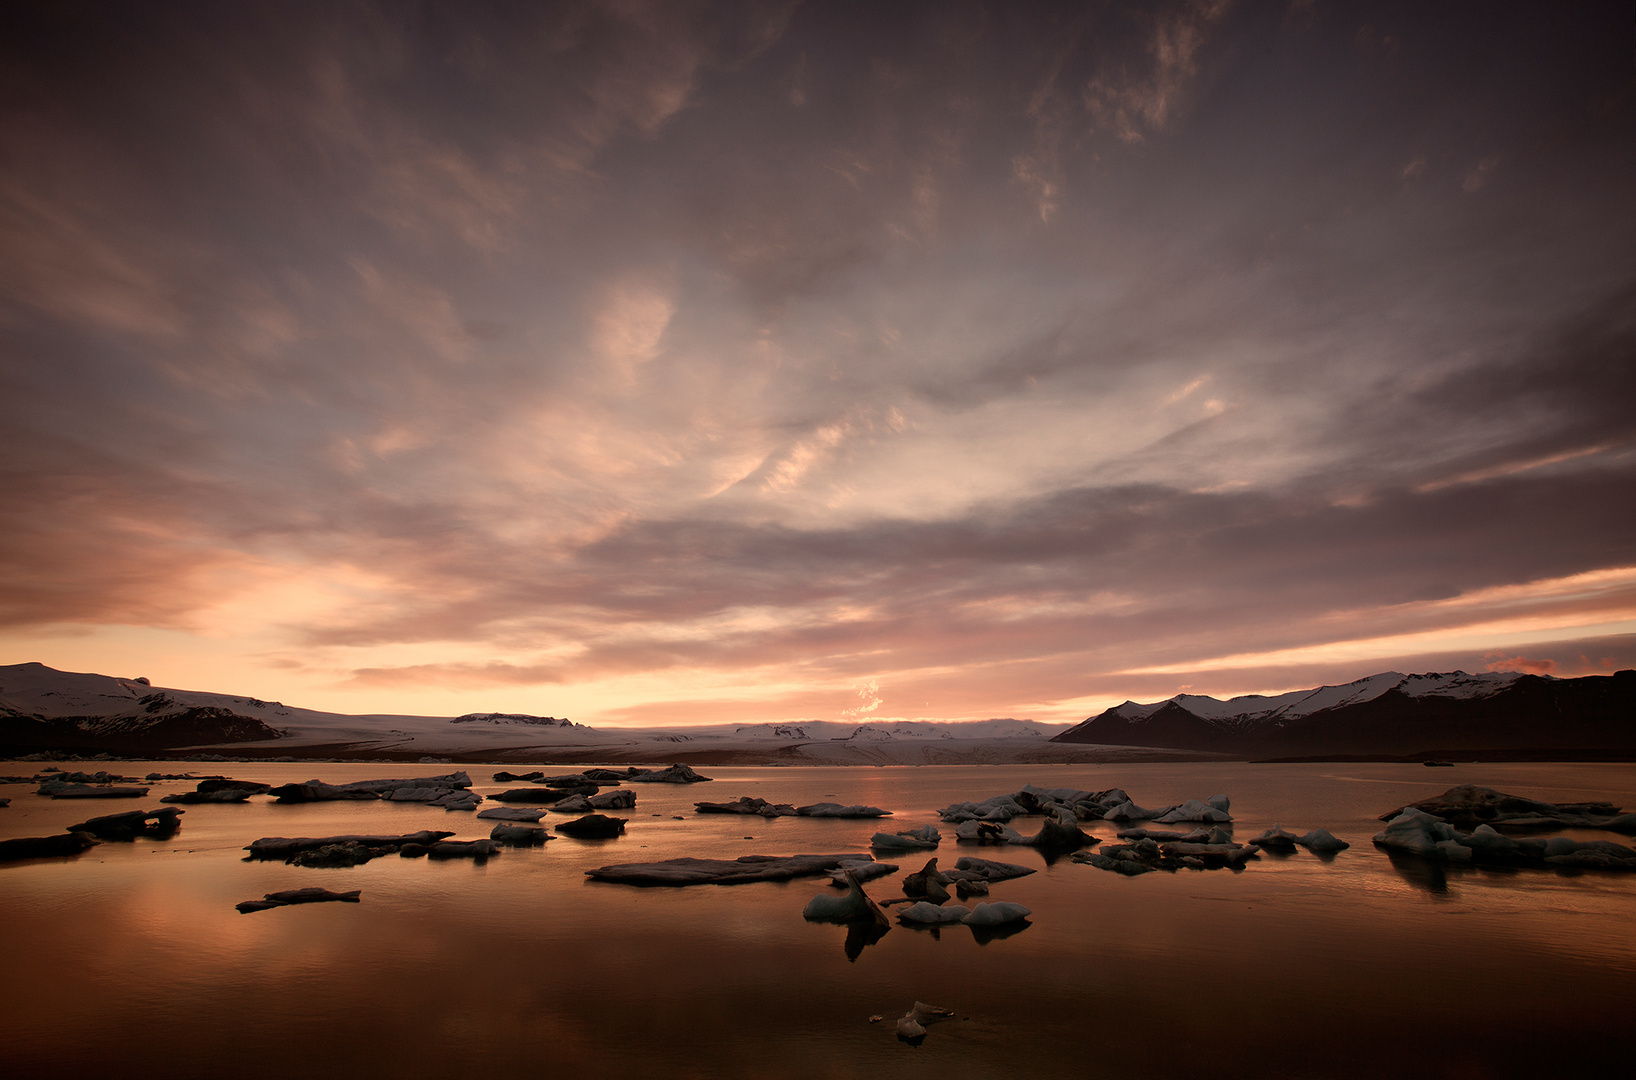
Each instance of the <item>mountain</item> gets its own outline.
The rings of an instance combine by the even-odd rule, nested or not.
[[[1272,696],[1250,695],[1224,701],[1201,695],[1181,695],[1149,705],[1126,701],[1053,738],[1054,742],[1190,749],[1258,758],[1380,757],[1389,758],[1596,756],[1621,757],[1636,753],[1636,669],[1609,675],[1567,679],[1516,673],[1381,673],[1350,683]]]
[[[153,689],[146,679],[122,679],[93,674],[61,672],[37,663],[0,666],[0,747],[11,753],[56,750],[123,754],[152,752],[194,746],[254,742],[281,738],[284,733],[267,721],[290,713],[282,705],[244,698]]]
[[[1053,746],[1048,737],[1065,727],[1004,718],[964,723],[820,721],[642,730],[592,728],[560,718],[508,712],[475,712],[456,717],[336,714],[302,709],[248,697],[149,686],[148,680],[59,671],[37,663],[0,666],[0,756],[40,753],[87,755],[101,753],[132,757],[213,754],[324,759],[381,758],[414,761],[426,756],[477,762],[645,763],[685,761],[697,764],[945,764],[1030,760],[1107,760],[1108,749]],[[1162,760],[1188,756],[1170,752],[1123,750],[1110,753],[1119,760]]]

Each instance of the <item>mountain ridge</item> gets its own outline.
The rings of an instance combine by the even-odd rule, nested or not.
[[[1488,753],[1636,752],[1636,669],[1607,675],[1561,678],[1513,672],[1408,674],[1384,671],[1349,683],[1271,696],[1250,695],[1226,700],[1186,694],[1147,704],[1128,701],[1087,719],[1051,741],[1195,750],[1258,758],[1385,757],[1442,757]]]

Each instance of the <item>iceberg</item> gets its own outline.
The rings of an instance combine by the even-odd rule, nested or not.
[[[803,918],[814,921],[838,921],[842,922],[869,921],[888,926],[888,921],[884,912],[864,891],[855,873],[850,869],[845,869],[840,872],[846,881],[848,890],[844,897],[831,894],[818,894],[811,899],[803,910]]]
[[[919,829],[894,833],[876,832],[871,840],[871,848],[889,851],[906,851],[932,849],[940,844],[940,834],[935,825],[927,825]]]
[[[1026,918],[1033,912],[1022,904],[1002,902],[978,902],[961,921],[971,926],[995,926],[1018,921]]]
[[[922,901],[909,906],[898,913],[899,922],[921,925],[939,925],[963,922],[970,913],[964,905],[943,906],[927,901]]]

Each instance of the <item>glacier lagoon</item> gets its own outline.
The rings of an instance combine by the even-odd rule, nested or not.
[[[259,837],[454,830],[459,840],[487,835],[492,822],[419,804],[376,802],[190,805],[174,838],[103,844],[77,857],[0,865],[9,990],[0,1030],[9,1066],[19,1073],[282,1077],[293,1069],[324,1075],[435,1077],[559,1072],[634,1077],[989,1077],[1568,1076],[1627,1059],[1636,965],[1636,874],[1440,867],[1375,849],[1380,813],[1467,782],[1546,800],[1636,803],[1636,764],[1462,764],[1456,765],[1207,763],[1038,766],[701,768],[713,784],[640,784],[625,836],[600,842],[561,838],[479,863],[386,857],[343,870],[243,861],[243,846]],[[1229,793],[1239,841],[1277,824],[1296,832],[1325,827],[1354,846],[1326,861],[1305,852],[1253,859],[1246,869],[1121,876],[1024,848],[956,844],[947,825],[938,851],[896,856],[902,871],[866,886],[878,901],[901,895],[901,878],[934,853],[946,869],[962,854],[1019,863],[1039,872],[994,885],[989,897],[1030,907],[1029,925],[1004,937],[897,926],[849,959],[846,928],[801,919],[825,878],[724,887],[642,888],[587,881],[587,868],[687,856],[867,852],[870,835],[935,823],[937,807],[1014,791],[1024,786],[1125,789],[1143,806]],[[192,783],[168,780],[137,801],[52,801],[17,783],[0,788],[0,838],[49,834],[97,814],[150,808]],[[345,763],[115,763],[65,767],[216,774],[271,783],[429,775],[449,767]],[[868,803],[895,811],[885,820],[702,816],[692,803],[746,795],[792,803]],[[233,905],[274,891],[310,886],[363,891],[360,904],[311,904],[241,915]],[[918,1000],[954,1010],[917,1048],[897,1041],[892,1022]],[[466,767],[479,794],[503,789],[489,775],[511,765]],[[0,773],[28,776],[48,763],[0,763]],[[1085,827],[1105,841],[1118,829],[1109,821]]]

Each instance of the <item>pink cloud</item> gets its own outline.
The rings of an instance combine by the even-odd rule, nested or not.
[[[1555,674],[1559,668],[1558,662],[1551,659],[1532,659],[1520,655],[1507,658],[1501,652],[1488,655],[1498,657],[1485,664],[1484,670],[1491,672],[1504,672],[1517,671],[1535,675]]]

